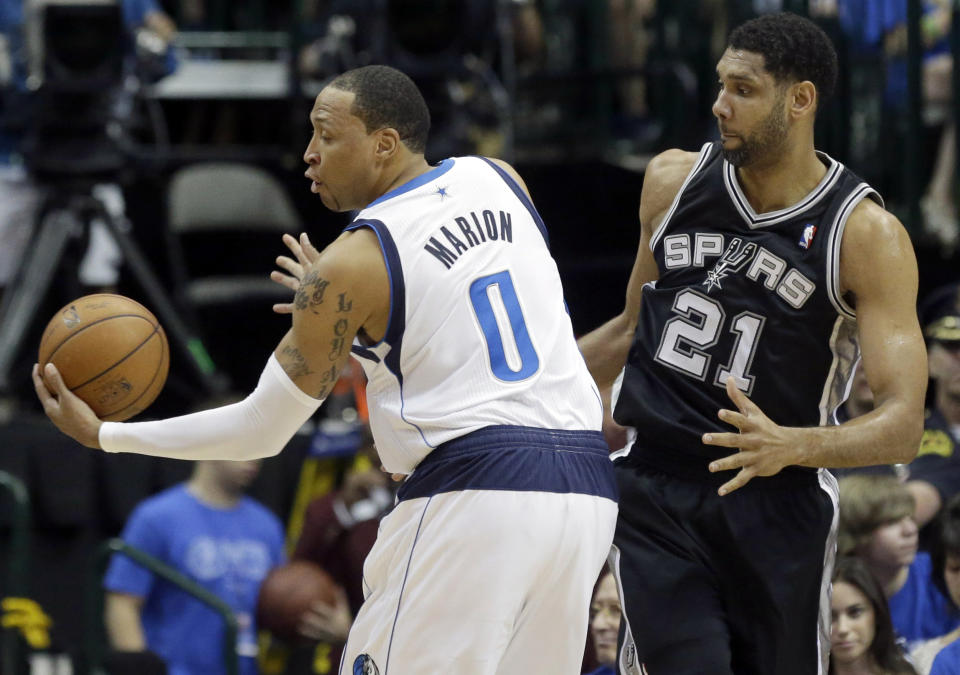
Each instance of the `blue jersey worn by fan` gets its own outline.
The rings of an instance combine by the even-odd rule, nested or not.
[[[224,600],[235,612],[240,628],[237,647],[241,675],[256,674],[257,639],[254,619],[257,596],[261,582],[269,570],[283,561],[283,531],[278,518],[251,498],[243,497],[234,508],[218,508],[202,502],[183,485],[178,485],[143,502],[130,517],[122,536],[125,542],[163,561]],[[195,598],[117,553],[113,558],[104,581],[105,590],[144,598],[141,617],[148,648],[166,661],[170,675],[215,675],[226,672],[223,657],[224,623],[216,612]]]

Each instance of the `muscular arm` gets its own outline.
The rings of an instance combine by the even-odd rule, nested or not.
[[[665,216],[676,195],[697,158],[697,153],[669,150],[652,159],[646,170],[641,195],[639,211],[641,235],[637,254],[627,286],[625,307],[622,312],[596,329],[580,338],[578,344],[588,367],[598,386],[602,389],[610,387],[625,364],[639,315],[643,285],[659,278],[659,271],[649,246],[650,238]]]
[[[277,347],[275,355],[287,375],[302,391],[315,398],[325,398],[332,389],[350,353],[352,341],[362,327],[371,338],[380,339],[386,331],[389,311],[389,283],[385,264],[375,234],[368,229],[362,228],[342,236],[321,253],[320,258],[304,268],[304,274],[294,300],[292,328]]]
[[[799,465],[815,467],[826,466],[842,467],[909,462],[916,456],[923,430],[923,404],[927,381],[926,351],[916,312],[918,275],[916,259],[907,233],[896,218],[871,201],[864,200],[851,215],[841,243],[840,274],[841,290],[852,295],[855,301],[863,367],[876,402],[872,411],[839,426],[801,430]]]
[[[907,233],[896,218],[866,199],[855,209],[848,222],[841,245],[840,274],[841,293],[855,301],[864,370],[875,399],[875,409],[842,425],[829,427],[793,428],[777,426],[729,380],[726,391],[739,410],[720,410],[718,417],[739,429],[739,433],[705,433],[703,443],[739,449],[737,453],[710,463],[710,471],[740,469],[737,475],[718,490],[723,495],[740,488],[756,476],[771,476],[786,466],[843,467],[910,462],[917,453],[923,429],[923,404],[927,379],[926,352],[915,309],[918,276],[916,260]]]
[[[147,647],[141,620],[141,611],[145,598],[125,593],[108,592],[105,599],[104,618],[107,635],[112,649],[119,651],[144,651]]]
[[[101,422],[87,405],[69,391],[50,364],[46,375],[53,384],[55,395],[48,390],[35,367],[34,385],[49,417],[63,432],[90,447],[100,447],[111,452],[126,452],[185,459],[250,459],[277,454],[301,425],[311,416],[332,388],[350,352],[352,340],[361,328],[374,338],[384,335],[389,314],[389,287],[385,265],[375,234],[364,229],[342,235],[319,255],[313,249],[309,260],[303,259],[303,278],[294,301],[293,326],[270,359],[254,392],[238,403],[189,415],[149,422],[127,423]]]

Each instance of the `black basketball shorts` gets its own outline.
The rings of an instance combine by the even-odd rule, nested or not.
[[[721,498],[716,489],[734,474],[703,479],[679,476],[631,458],[629,465],[620,459],[616,471],[620,494],[620,513],[610,560],[619,587],[625,618],[620,624],[619,675],[826,675],[829,651],[830,581],[835,553],[837,513],[837,483],[827,471],[789,469],[773,477],[755,478],[743,488]]]

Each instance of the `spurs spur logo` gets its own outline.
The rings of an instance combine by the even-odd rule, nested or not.
[[[726,250],[712,269],[708,271],[706,279],[702,282],[707,288],[708,293],[715,287],[722,290],[721,281],[731,273],[740,272],[748,262],[753,259],[757,248],[757,244],[752,242],[744,244],[742,238],[734,238],[728,245]]]

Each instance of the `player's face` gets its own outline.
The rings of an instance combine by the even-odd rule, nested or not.
[[[597,659],[602,665],[613,665],[616,661],[616,653],[621,611],[615,580],[612,574],[606,574],[596,591],[591,608],[591,628]]]
[[[764,57],[756,53],[728,48],[716,66],[720,87],[712,111],[718,121],[724,158],[736,167],[744,167],[776,157],[787,140],[786,88],[778,84],[771,74],[764,69]]]
[[[862,558],[870,567],[890,570],[909,565],[913,562],[916,555],[918,543],[918,528],[911,514],[884,524],[874,531],[861,553]]]
[[[872,605],[866,596],[856,587],[844,581],[837,581],[833,586],[831,606],[832,616],[831,643],[831,656],[835,663],[850,664],[865,659],[875,636],[875,615]]]
[[[951,554],[945,556],[944,567],[944,581],[950,597],[955,606],[960,607],[960,556]]]
[[[304,155],[304,160],[309,166],[304,175],[312,181],[311,191],[319,195],[326,208],[339,212],[362,208],[377,196],[373,192],[376,165],[375,154],[377,143],[376,132],[368,133],[362,120],[351,113],[355,93],[326,87],[317,97],[310,117],[312,136]]]

